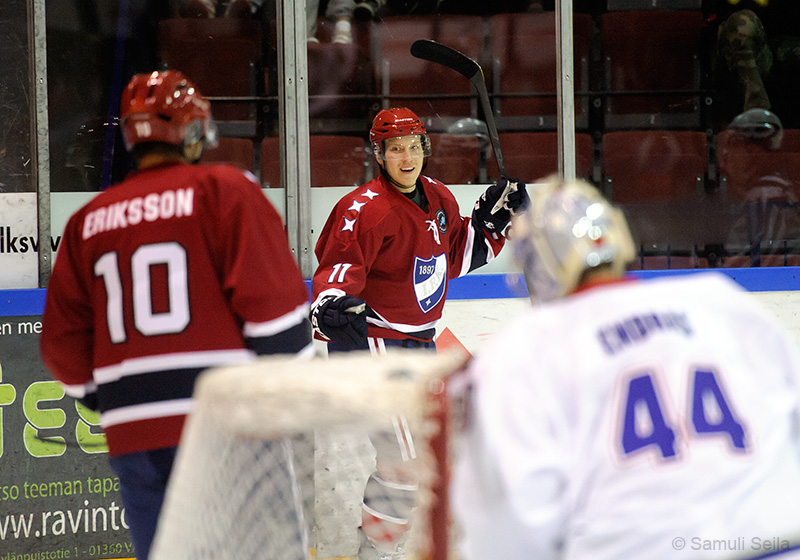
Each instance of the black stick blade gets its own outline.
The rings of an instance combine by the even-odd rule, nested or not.
[[[431,40],[420,39],[414,42],[411,47],[410,52],[414,57],[443,65],[456,71],[470,80],[478,73],[482,74],[482,70],[480,66],[477,62],[458,51],[447,46]]]

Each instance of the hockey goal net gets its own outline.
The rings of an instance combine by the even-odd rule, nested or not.
[[[411,560],[444,560],[449,557],[449,521],[446,492],[450,447],[447,434],[452,412],[449,407],[448,382],[464,363],[464,357],[456,352],[403,351],[378,356],[347,354],[301,362],[284,358],[266,358],[251,364],[208,371],[197,382],[195,407],[188,420],[167,493],[151,558],[156,560],[243,559],[282,560],[364,558],[407,558]],[[401,548],[379,554],[365,539],[361,526],[364,486],[376,466],[374,442],[382,437],[389,441],[397,436],[398,418],[413,436],[414,447],[393,465],[382,464],[383,472],[400,472],[417,486],[409,529],[403,533]],[[381,497],[380,510],[392,512],[403,506],[391,503],[392,494]]]

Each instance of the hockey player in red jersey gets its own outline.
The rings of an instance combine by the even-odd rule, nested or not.
[[[121,124],[124,140],[139,166],[125,181],[98,195],[69,219],[48,288],[41,338],[41,357],[53,376],[64,385],[67,393],[98,412],[109,446],[110,464],[119,477],[123,503],[138,559],[147,559],[166,484],[186,415],[191,409],[195,377],[208,367],[247,361],[260,354],[286,353],[310,356],[313,352],[308,315],[308,292],[290,250],[281,219],[253,178],[231,167],[192,165],[215,139],[209,103],[179,71],[134,75],[122,97]]]
[[[319,264],[313,279],[312,323],[318,338],[329,341],[328,350],[381,349],[387,346],[431,347],[436,325],[442,315],[449,280],[463,275],[491,261],[504,245],[503,231],[514,213],[522,207],[527,199],[525,184],[512,178],[512,190],[504,202],[504,207],[492,215],[491,210],[503,192],[506,180],[488,188],[477,201],[471,218],[461,217],[455,197],[441,182],[423,175],[424,158],[430,155],[430,144],[423,122],[408,108],[396,108],[378,112],[369,135],[382,174],[342,198],[333,209],[320,235],[315,249]],[[364,304],[368,306],[360,313],[347,312]]]
[[[443,183],[423,175],[425,159],[431,152],[425,126],[415,113],[405,107],[379,111],[372,124],[370,138],[381,175],[344,196],[333,209],[315,246],[319,265],[314,275],[311,318],[316,337],[328,341],[329,352],[359,349],[381,354],[387,347],[434,348],[435,327],[442,315],[449,281],[490,262],[505,244],[504,231],[514,213],[522,209],[527,200],[525,183],[511,178],[512,187],[499,212],[490,212],[504,192],[506,181],[490,186],[476,202],[471,218],[461,216],[456,199]],[[367,483],[362,514],[362,529],[383,559],[401,557],[396,548],[409,526],[408,522],[414,499],[414,482],[397,476],[403,469],[385,468],[395,480],[387,480],[381,464],[396,466],[414,455],[413,443],[407,433],[394,442],[374,442],[378,455],[378,470]],[[383,511],[385,493],[395,493],[394,505],[406,501],[405,510]],[[400,421],[397,430],[405,432]]]

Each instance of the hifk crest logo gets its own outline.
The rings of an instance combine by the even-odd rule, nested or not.
[[[413,279],[415,294],[421,310],[426,313],[437,306],[442,300],[445,294],[447,283],[447,259],[445,253],[428,259],[422,259],[415,256]]]

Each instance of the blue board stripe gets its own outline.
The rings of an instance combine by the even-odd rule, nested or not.
[[[757,268],[713,269],[728,276],[750,292],[776,291],[800,291],[800,267],[767,267]],[[507,280],[507,275],[499,274],[483,275],[473,274],[450,281],[447,299],[456,300],[513,298],[528,297],[523,283],[519,288],[510,286]],[[0,317],[42,315],[44,308],[46,289],[19,289],[15,290],[0,290]],[[643,279],[701,273],[709,269],[633,271],[629,273],[630,277]],[[306,285],[310,293],[312,281],[306,280]]]
[[[43,315],[46,291],[45,289],[17,289],[15,290],[0,290],[0,316],[4,317],[21,316],[28,316]]]
[[[752,292],[775,291],[800,291],[800,267],[788,267],[781,267],[712,269],[731,278],[747,290]],[[630,276],[640,278],[649,278],[699,273],[709,269],[676,270],[640,271],[629,272]]]

